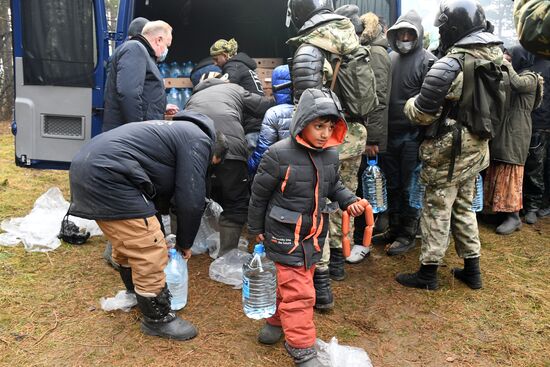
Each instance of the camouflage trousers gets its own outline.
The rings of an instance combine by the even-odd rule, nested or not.
[[[338,147],[340,164],[339,172],[340,178],[345,187],[354,193],[356,192],[358,184],[357,175],[361,162],[362,155],[365,149],[367,137],[367,132],[365,127],[360,123],[353,123],[348,123],[348,130],[343,144]],[[327,267],[329,262],[330,252],[328,248],[342,248],[341,237],[342,236],[341,223],[342,212],[340,209],[330,215],[329,222],[328,247],[325,243],[326,250],[323,251],[322,257],[316,267],[323,269]],[[353,236],[353,220],[350,220],[350,236]]]
[[[440,187],[436,185],[427,185],[421,219],[422,241],[420,260],[422,265],[441,265],[449,243],[449,232],[451,231],[453,236],[457,253],[462,258],[475,258],[480,256],[480,243],[476,215],[471,209],[475,190],[475,176],[466,180],[450,186]]]

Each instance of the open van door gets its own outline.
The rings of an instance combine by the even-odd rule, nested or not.
[[[101,131],[101,120],[106,62],[109,56],[108,49],[109,36],[105,13],[104,0],[11,0],[15,83],[15,118],[11,129],[15,136],[15,160],[17,165],[40,168],[68,168],[72,158],[82,145]]]

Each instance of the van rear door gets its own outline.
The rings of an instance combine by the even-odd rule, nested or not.
[[[11,0],[15,80],[15,120],[12,128],[15,138],[15,159],[17,165],[41,168],[67,168],[73,156],[83,144],[101,131],[101,115],[103,103],[103,90],[105,75],[105,66],[108,56],[108,33],[103,0]]]

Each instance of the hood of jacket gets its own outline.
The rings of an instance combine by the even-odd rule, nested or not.
[[[205,115],[201,113],[189,111],[181,111],[174,115],[173,120],[178,121],[186,121],[194,124],[200,128],[214,143],[216,140],[216,132],[214,123],[212,119]]]
[[[243,52],[238,52],[235,56],[231,57],[227,62],[227,64],[237,62],[245,64],[249,69],[255,70],[257,67],[257,63],[250,57],[245,53]]]
[[[415,10],[411,10],[403,15],[399,17],[395,24],[387,30],[387,37],[390,47],[396,52],[403,54],[398,49],[396,45],[397,37],[397,32],[402,29],[411,29],[415,31],[417,37],[415,47],[409,52],[406,54],[411,54],[418,50],[423,48],[424,31],[422,24],[422,19]]]
[[[388,41],[380,24],[379,19],[374,13],[367,13],[361,17],[363,27],[363,31],[360,36],[360,43],[364,45],[376,45],[381,46],[388,47]]]
[[[212,86],[227,83],[227,82],[228,81],[215,78],[209,78],[198,83],[193,89],[193,93],[196,93]]]
[[[337,96],[332,91],[326,90],[322,90],[310,88],[303,92],[295,113],[290,124],[290,133],[293,140],[310,150],[321,151],[328,148],[336,146],[343,143],[347,130],[347,125],[343,117],[342,110]],[[335,127],[331,136],[322,148],[317,148],[312,146],[303,139],[299,134],[310,122],[319,117],[328,115],[338,117]]]
[[[309,43],[319,48],[334,54],[344,55],[348,54],[359,47],[359,41],[355,32],[355,28],[350,20],[345,17],[334,15],[336,18],[329,22],[320,24],[319,26],[312,29],[309,33],[302,34],[288,40],[287,44],[297,47],[304,43]]]

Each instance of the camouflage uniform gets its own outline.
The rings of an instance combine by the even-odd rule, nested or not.
[[[297,46],[303,43],[309,43],[327,52],[323,71],[325,80],[328,85],[332,78],[332,69],[326,60],[330,59],[329,54],[336,54],[345,55],[359,47],[359,41],[353,25],[348,18],[328,22],[303,35],[289,39],[287,43],[291,45]],[[347,118],[348,128],[344,143],[338,147],[340,164],[339,172],[342,183],[354,193],[357,188],[357,174],[361,162],[361,158],[366,146],[367,136],[367,130],[361,122],[354,122]],[[329,240],[330,248],[341,248],[341,219],[342,213],[340,209],[330,215]],[[318,268],[327,268],[329,261],[330,251],[323,251],[323,257],[317,265]],[[353,221],[350,221],[350,234],[353,234]]]
[[[460,131],[462,138],[461,153],[456,158],[451,180],[448,180],[448,174],[451,163],[451,154],[453,143],[453,132],[423,142],[420,149],[420,155],[423,165],[421,176],[426,188],[424,207],[421,218],[422,240],[420,260],[423,265],[440,265],[449,244],[449,230],[452,230],[458,255],[465,259],[480,257],[480,244],[476,216],[471,210],[474,193],[476,174],[489,166],[489,153],[488,140],[479,138],[463,126]],[[454,47],[448,52],[452,54],[469,53],[474,57],[493,61],[498,65],[502,63],[502,53],[498,46],[483,45],[469,48]],[[415,97],[407,101],[404,111],[409,119],[423,125],[430,125],[439,117],[422,112],[415,107]],[[462,93],[463,75],[461,71],[453,82],[445,99],[458,102]],[[448,126],[457,123],[448,117],[444,123]]]
[[[517,32],[520,43],[529,51],[549,59],[550,57],[550,0],[516,0],[514,6],[514,17]]]

